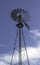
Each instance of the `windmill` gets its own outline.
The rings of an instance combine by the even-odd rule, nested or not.
[[[26,47],[24,36],[23,31],[22,29],[25,24],[25,28],[26,26],[29,31],[30,29],[30,28],[28,24],[28,20],[30,19],[29,12],[27,10],[20,8],[21,9],[17,8],[19,9],[14,9],[11,13],[11,18],[16,22],[17,22],[16,26],[18,27],[19,31],[19,65],[22,65],[22,61],[21,52],[21,35],[22,33],[23,37],[25,48],[27,56],[28,64],[29,65],[30,65],[27,52]],[[11,64],[9,65],[12,65],[13,53],[14,53],[15,45],[14,46],[12,55]],[[16,45],[16,42],[15,43]]]

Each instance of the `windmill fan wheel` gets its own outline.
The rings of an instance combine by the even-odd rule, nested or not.
[[[27,20],[29,16],[29,15],[27,10],[23,9],[19,8],[21,9],[14,9],[11,13],[11,18],[15,20],[15,21],[18,20],[16,21],[21,20],[22,14],[24,15],[27,14]]]

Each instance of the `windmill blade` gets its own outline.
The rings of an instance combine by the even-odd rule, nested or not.
[[[15,11],[17,10],[11,12],[11,18],[15,20],[17,20],[17,13]]]
[[[28,19],[24,18],[24,20],[28,22]]]
[[[29,28],[28,22],[27,24],[23,19],[23,22],[28,29],[30,30],[30,26]]]

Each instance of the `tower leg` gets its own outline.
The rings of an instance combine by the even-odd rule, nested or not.
[[[23,30],[22,31],[22,35],[24,43],[26,53],[28,65],[30,65],[29,59],[28,56],[28,52],[27,52],[25,40]]]
[[[21,50],[21,28],[19,28],[19,65],[22,65],[22,61]]]

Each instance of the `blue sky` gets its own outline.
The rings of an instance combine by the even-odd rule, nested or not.
[[[8,63],[10,63],[10,60],[8,61],[9,58],[11,58],[12,49],[14,44],[14,40],[15,40],[16,32],[17,31],[17,28],[15,22],[11,19],[11,11],[14,10],[15,8],[22,8],[22,9],[28,10],[30,12],[30,16],[31,16],[30,20],[29,19],[30,31],[27,30],[27,28],[24,26],[24,29],[23,30],[25,31],[24,34],[25,35],[25,41],[26,41],[27,49],[28,49],[28,55],[29,55],[30,64],[32,65],[34,64],[34,65],[40,65],[40,0],[0,0],[0,65],[5,65],[8,64],[9,65]],[[25,56],[23,62],[26,61],[26,57]],[[23,54],[25,53],[22,50]],[[16,55],[18,54],[18,50]],[[16,60],[15,61],[16,64],[18,61],[16,62]],[[24,49],[23,47],[22,49]],[[18,57],[16,57],[17,59]],[[30,50],[31,50],[31,53]],[[5,60],[3,61],[3,60]],[[4,61],[6,61],[4,62]],[[25,51],[25,50],[24,50]],[[15,55],[14,55],[15,56]],[[32,61],[32,62],[31,61]]]

